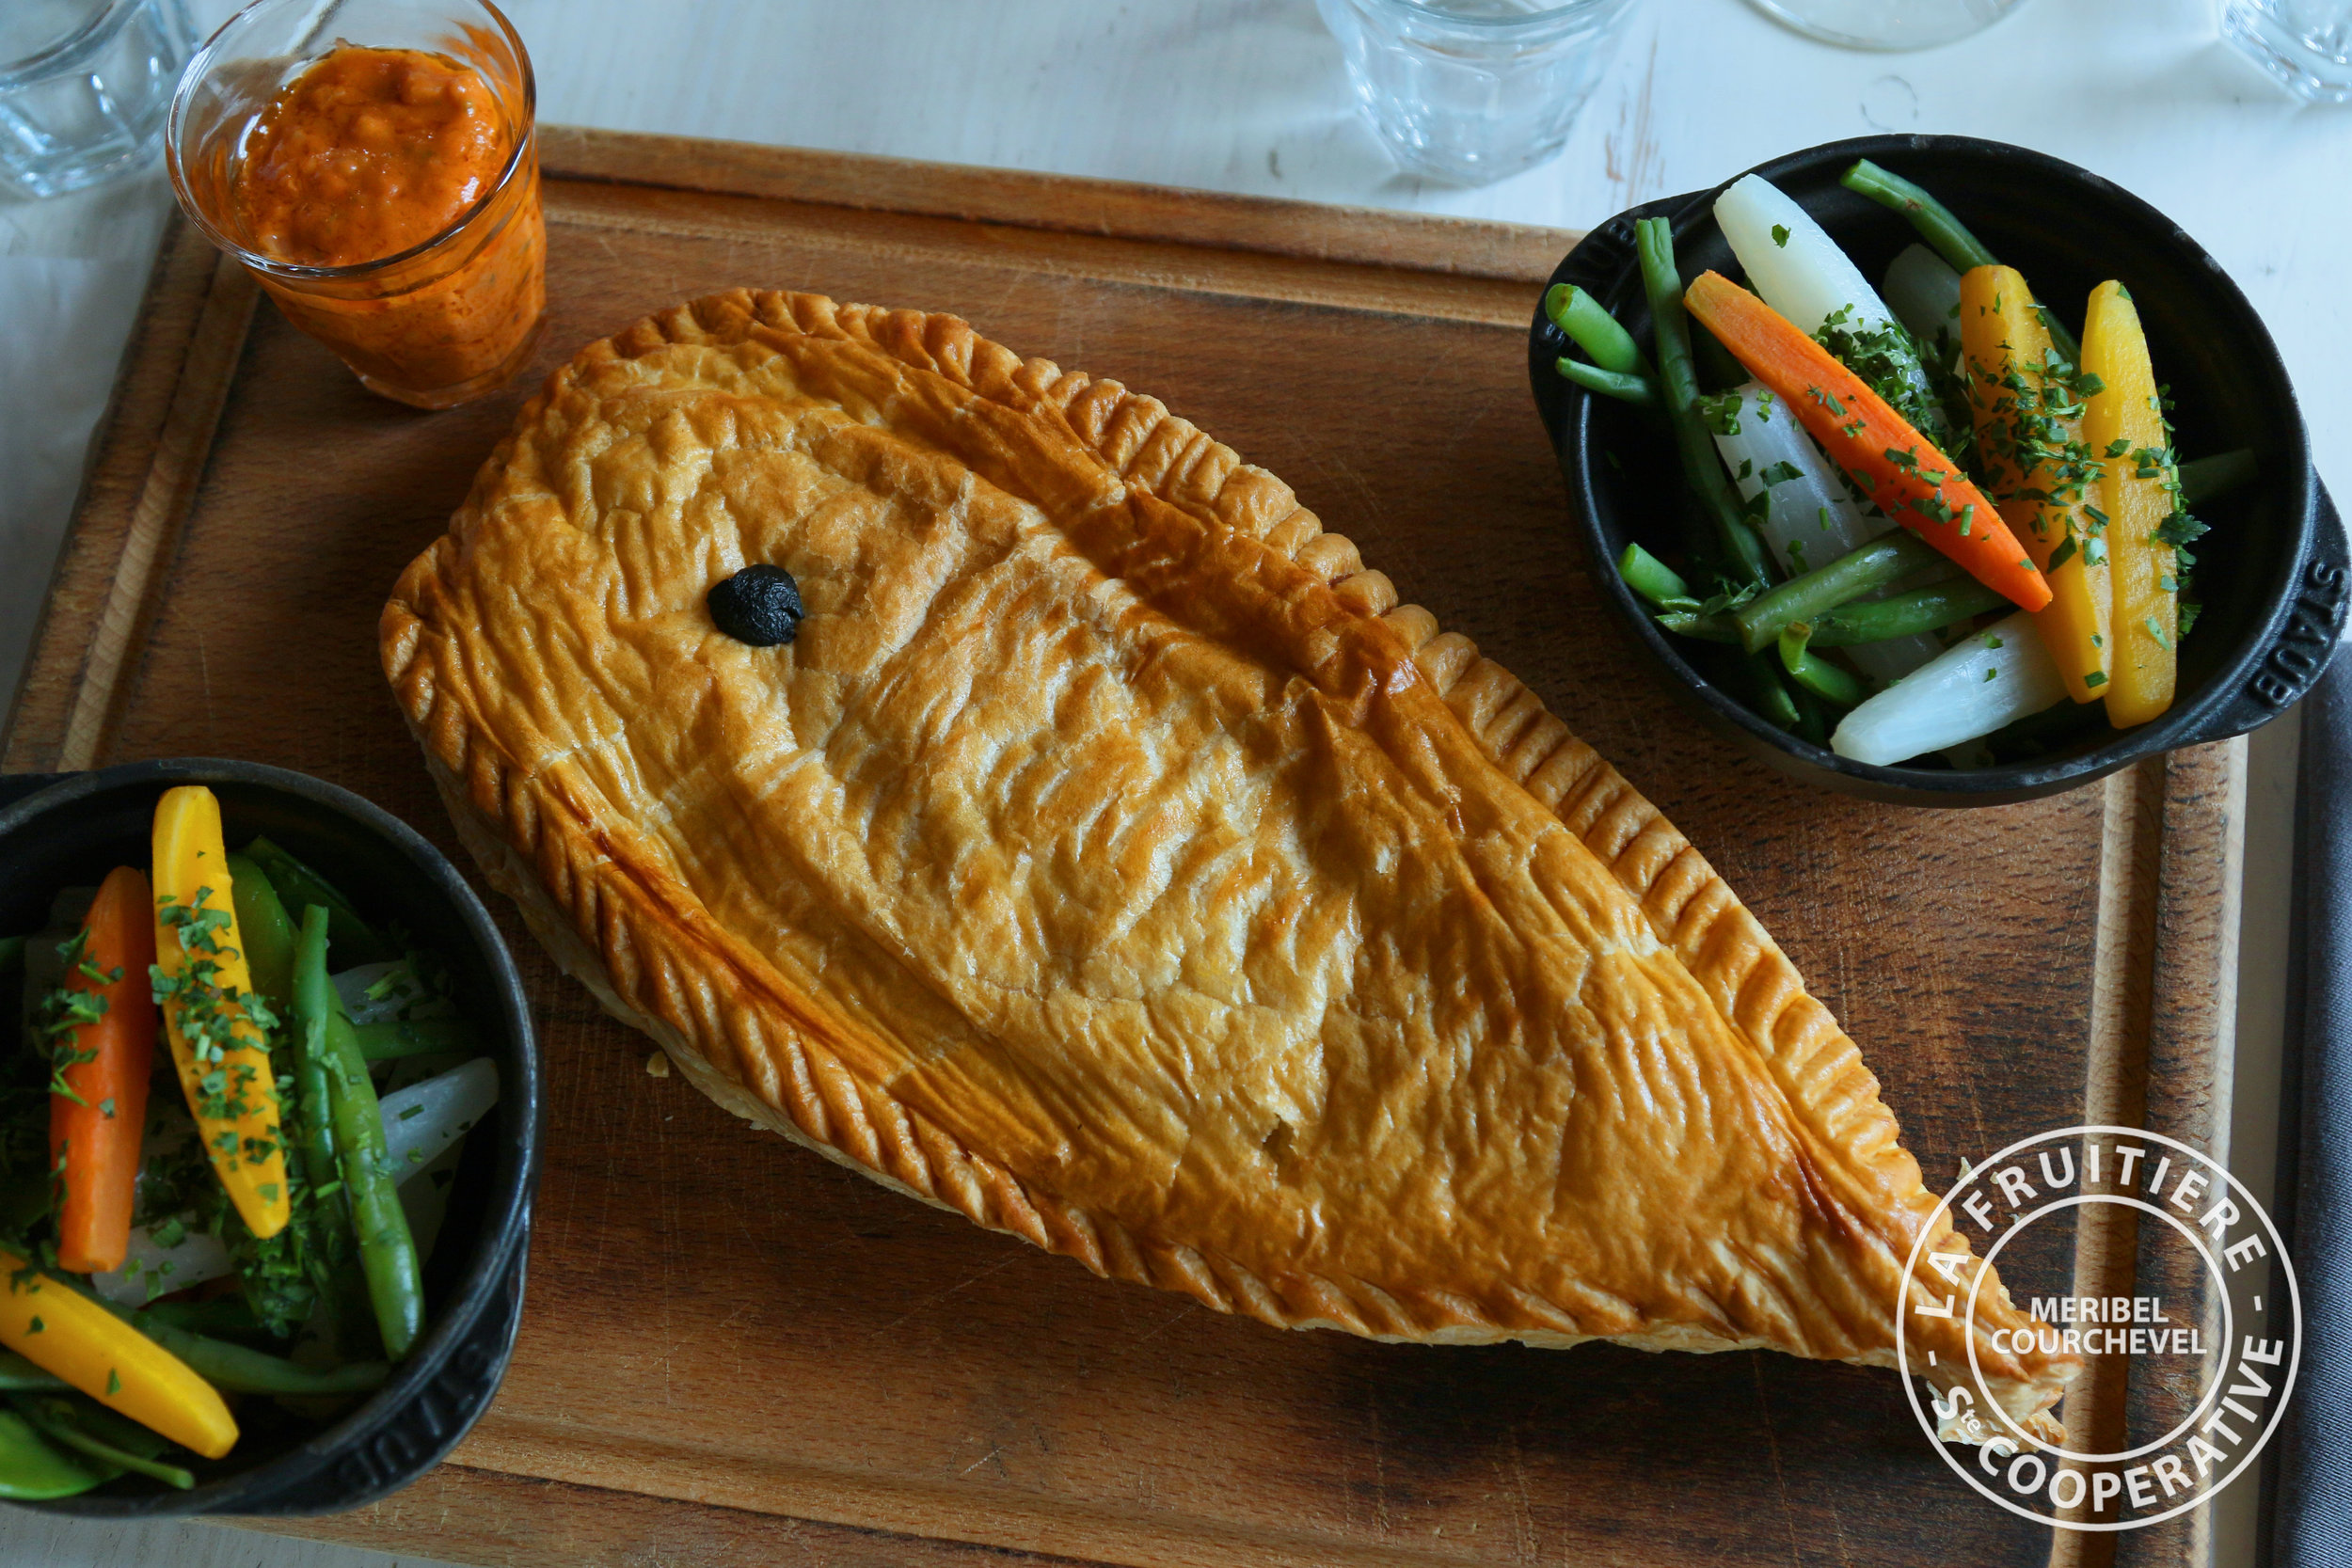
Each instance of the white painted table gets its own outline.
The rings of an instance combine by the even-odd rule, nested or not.
[[[1551,165],[1484,190],[1450,190],[1395,175],[1354,114],[1340,58],[1308,0],[864,0],[852,6],[816,0],[505,0],[535,60],[543,120],[821,148],[1579,227],[1656,196],[1705,186],[1780,151],[1878,130],[1953,132],[2021,142],[2093,167],[2161,206],[2222,260],[2272,325],[2300,388],[2323,473],[2352,485],[2352,315],[2339,279],[2352,239],[2352,110],[2297,108],[2217,41],[2213,0],[2037,0],[1978,40],[1926,54],[1875,56],[1820,47],[1773,26],[1737,0],[1647,0],[1566,152]],[[156,178],[50,204],[0,206],[0,689],[12,688],[98,404],[109,384],[167,199]],[[2291,721],[2265,730],[2253,744],[2236,1132],[2232,1164],[2266,1195],[2275,1119],[2295,744]],[[194,1527],[68,1528],[0,1512],[0,1562],[36,1568],[362,1568],[392,1558]],[[2250,1560],[2251,1486],[2222,1498],[2223,1562]],[[192,0],[205,26],[232,10],[232,0]]]

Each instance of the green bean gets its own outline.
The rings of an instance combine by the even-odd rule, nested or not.
[[[98,1486],[119,1472],[92,1466],[49,1444],[30,1422],[13,1410],[0,1410],[0,1497],[15,1500],[40,1500],[75,1495]]]
[[[243,1296],[223,1296],[202,1301],[166,1300],[148,1303],[142,1310],[157,1321],[189,1332],[217,1336],[261,1333],[262,1326]]]
[[[1656,383],[1639,375],[1615,372],[1564,356],[1556,360],[1556,369],[1559,374],[1589,391],[1646,410],[1655,411],[1661,407]]]
[[[43,1435],[104,1465],[150,1477],[183,1491],[193,1489],[196,1478],[187,1469],[133,1453],[87,1432],[73,1419],[73,1405],[60,1399],[37,1399],[16,1394],[9,1399],[17,1413],[40,1430]]]
[[[1799,717],[1795,731],[1800,737],[1816,746],[1827,746],[1831,731],[1826,710],[1820,699],[1801,683],[1793,682],[1788,687],[1788,693],[1795,706]]]
[[[1994,256],[1956,215],[1924,189],[1867,159],[1857,161],[1840,177],[1843,186],[1905,216],[1927,243],[1957,271],[1963,274],[1976,267],[1999,264]]]
[[[1924,241],[1963,275],[1975,267],[1999,264],[1995,257],[1955,214],[1921,187],[1867,160],[1859,160],[1840,177],[1843,186],[1906,217]],[[2079,366],[2081,355],[2078,340],[2046,306],[2036,306],[2061,356]]]
[[[1656,373],[1631,335],[1588,292],[1565,284],[1552,286],[1547,293],[1543,304],[1548,318],[1590,356],[1594,365],[1612,372],[1652,379]]]
[[[1702,615],[1692,612],[1667,612],[1655,617],[1661,627],[1675,634],[1697,641],[1732,644],[1736,644],[1740,641],[1736,626],[1725,617],[1718,615]]]
[[[1944,562],[1945,558],[1929,544],[1898,530],[1874,539],[1853,551],[1817,569],[1774,587],[1729,613],[1741,631],[1743,645],[1753,652],[1765,648],[1791,623],[1820,616],[1867,593],[1887,585],[1915,571]]]
[[[254,987],[283,1020],[291,1004],[295,932],[285,908],[260,865],[244,854],[232,853],[226,858],[232,883],[232,906]]]
[[[2181,464],[2178,472],[2185,505],[2194,506],[2249,483],[2259,474],[2259,465],[2251,450],[2242,448]]]
[[[240,851],[261,866],[288,913],[317,903],[329,911],[330,935],[338,962],[347,967],[396,958],[400,956],[325,878],[265,836],[257,836]]]
[[[1858,705],[1866,695],[1858,678],[1848,671],[1809,652],[1810,626],[1802,621],[1782,631],[1777,640],[1781,660],[1792,682],[1819,698],[1841,707],[1850,708]]]
[[[1970,578],[1963,578],[1879,600],[1850,603],[1813,621],[1812,647],[1853,646],[1937,630],[2010,603],[2004,594]]]
[[[1638,544],[1629,542],[1617,560],[1621,577],[1636,594],[1661,608],[1671,601],[1685,601],[1692,597],[1688,586],[1680,577]]]
[[[2091,732],[2108,730],[2103,705],[2061,703],[2035,714],[2026,716],[1980,738],[2001,759],[2041,753]]]
[[[387,1354],[394,1362],[405,1359],[422,1328],[422,1304],[419,1259],[397,1193],[397,1176],[390,1170],[378,1102],[354,1028],[339,1006],[326,1010],[320,1031],[339,1165],[355,1228],[371,1301]],[[326,917],[314,907],[305,911],[302,977],[304,988],[325,984],[322,954],[314,963],[310,934],[315,923]]]
[[[186,1364],[190,1369],[223,1391],[260,1394],[342,1394],[369,1391],[381,1385],[389,1372],[384,1362],[353,1362],[320,1370],[305,1369],[284,1358],[179,1329],[146,1313],[110,1305],[108,1308]]]
[[[480,1037],[466,1020],[454,1017],[380,1021],[353,1026],[364,1058],[371,1062],[459,1053],[479,1053]]]
[[[52,1392],[64,1390],[69,1386],[24,1357],[12,1352],[0,1351],[0,1389],[34,1392]]]
[[[1690,320],[1682,301],[1682,282],[1675,262],[1671,224],[1655,217],[1637,223],[1637,244],[1653,325],[1662,397],[1672,424],[1686,478],[1698,496],[1725,577],[1735,582],[1763,587],[1772,580],[1762,543],[1745,518],[1697,404],[1699,395],[1691,347]]]
[[[335,1010],[335,994],[326,975],[326,956],[329,940],[331,915],[325,906],[313,904],[305,907],[293,966],[290,1002],[296,1100],[299,1111],[302,1167],[312,1193],[323,1192],[341,1178],[333,1115],[326,1031]],[[324,1206],[331,1216],[341,1207],[330,1202]]]
[[[1692,331],[1692,346],[1701,383],[1710,385],[1720,391],[1734,388],[1753,379],[1747,371],[1710,331],[1704,327],[1694,325]]]
[[[1752,710],[1780,729],[1794,730],[1801,724],[1801,714],[1777,673],[1770,655],[1735,654],[1732,657],[1733,684]]]

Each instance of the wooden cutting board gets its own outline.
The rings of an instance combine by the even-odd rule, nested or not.
[[[425,416],[371,398],[184,227],[166,242],[4,747],[12,771],[190,753],[246,757],[319,774],[375,799],[461,855],[376,667],[376,612],[400,568],[436,534],[532,384],[580,344],[676,300],[739,284],[957,311],[1004,343],[1146,389],[1285,480],[1406,593],[1517,673],[1675,818],[1758,911],[1865,1050],[1932,1185],[2013,1139],[2071,1122],[2140,1122],[2211,1148],[2227,1127],[2243,746],[2180,752],[2055,800],[1999,809],[1932,814],[1863,803],[1787,784],[1699,732],[1601,610],[1525,384],[1522,332],[1568,233],[678,139],[547,132],[551,325],[532,380],[470,408]],[[1890,1374],[1772,1355],[1399,1346],[1269,1329],[1084,1270],[896,1196],[716,1110],[558,974],[494,896],[532,986],[551,1101],[527,1315],[502,1395],[453,1460],[404,1495],[354,1515],[262,1526],[466,1562],[518,1564],[1629,1564],[2105,1562],[2117,1544],[2032,1528],[1970,1494],[1930,1449]],[[2129,1232],[2088,1231],[2002,1265],[2022,1289],[2130,1291],[2137,1253]],[[2129,1402],[2162,1398],[2106,1368],[2065,1413],[2077,1433],[2112,1429]],[[2209,1556],[2196,1520],[2126,1538],[2122,1560],[2177,1565]]]

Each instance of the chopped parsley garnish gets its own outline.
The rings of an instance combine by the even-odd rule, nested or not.
[[[1831,315],[1814,336],[1816,342],[1840,361],[1914,427],[1951,445],[1956,438],[1950,420],[1929,384],[1931,379],[1917,341],[1901,325],[1889,321],[1875,326],[1858,327],[1851,324],[1855,308],[1849,302]],[[1859,434],[1859,421],[1847,434]],[[1956,439],[1964,445],[1964,428]],[[1834,406],[1832,412],[1843,415],[1844,409]]]
[[[1785,248],[1792,231],[1785,225],[1773,225],[1771,230],[1775,246]]]
[[[101,990],[77,987],[72,983],[76,976],[88,982],[90,988],[107,988],[122,979],[122,969],[103,970],[86,955],[89,932],[86,927],[57,948],[69,978],[42,998],[37,1009],[35,1028],[39,1042],[47,1046],[51,1067],[50,1093],[78,1105],[86,1103],[66,1079],[68,1069],[95,1060],[96,1048],[76,1046],[77,1031],[104,1018],[109,1004]]]
[[[230,1061],[231,1053],[263,1052],[265,1036],[278,1022],[262,996],[220,985],[222,948],[218,935],[232,923],[227,909],[204,907],[214,889],[199,886],[193,903],[183,905],[167,894],[159,902],[159,921],[177,933],[186,961],[177,974],[168,973],[159,964],[151,969],[153,999],[169,1011],[197,1067],[199,1097],[195,1108],[200,1117],[215,1122],[235,1121],[263,1109],[269,1101],[255,1100],[264,1069],[249,1060]],[[232,1165],[241,1148],[237,1132],[225,1129],[212,1140],[223,1168]],[[266,1137],[246,1141],[246,1157],[254,1164],[267,1158],[277,1145]]]
[[[2194,562],[2195,557],[2186,551],[2185,546],[2210,531],[2208,526],[2185,512],[2175,511],[2161,522],[2150,536],[2155,542],[2172,546],[2176,557],[2184,566]]]

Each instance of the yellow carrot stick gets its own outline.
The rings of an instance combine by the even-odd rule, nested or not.
[[[167,1037],[187,1101],[208,1156],[239,1213],[257,1237],[271,1237],[286,1225],[289,1212],[276,1083],[259,1019],[266,1007],[255,995],[236,921],[218,803],[210,789],[196,785],[170,788],[158,803],[153,825],[154,889],[158,905],[156,950]]]
[[[2129,293],[2112,280],[2093,290],[2085,318],[2083,370],[2102,384],[2086,401],[2084,440],[2105,465],[2095,490],[2097,509],[2105,515],[2112,582],[2110,679],[2105,699],[2109,721],[2119,729],[2146,722],[2169,709],[2176,686],[2177,563],[2172,546],[2158,534],[2175,510],[2177,476],[2144,333]]]
[[[2097,701],[2109,678],[2107,655],[2111,592],[2105,529],[2084,513],[2100,464],[2081,437],[2082,404],[2074,383],[2074,369],[2058,358],[2052,336],[2022,274],[2005,265],[1972,268],[1962,279],[1961,320],[1963,358],[1979,453],[1997,509],[2049,581],[2053,600],[2035,616],[2035,626],[2076,704]]]
[[[237,1441],[238,1428],[219,1392],[181,1360],[89,1299],[33,1269],[21,1257],[0,1249],[0,1270],[7,1277],[6,1296],[0,1298],[0,1343],[103,1404],[209,1459],[224,1457]]]

